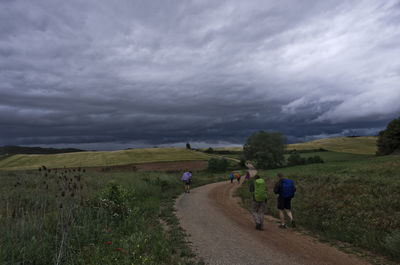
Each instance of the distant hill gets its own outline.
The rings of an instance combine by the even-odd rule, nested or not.
[[[287,146],[287,150],[292,150],[294,149],[299,150],[320,149],[320,148],[331,151],[338,152],[358,154],[375,154],[377,150],[376,142],[378,137],[367,137],[347,137],[331,138],[327,138],[306,142],[304,143],[290,144]]]
[[[33,147],[15,146],[4,146],[0,147],[0,155],[5,155],[10,156],[8,155],[23,154],[57,154],[64,153],[79,152],[83,152],[84,150],[77,149],[71,148],[62,149],[50,148]]]
[[[207,160],[210,158],[207,154],[190,150],[183,148],[148,148],[146,149],[136,149],[113,151],[92,151],[57,154],[17,154],[0,160],[0,170],[36,169],[43,165],[49,168],[78,167],[86,167],[109,166],[123,165],[143,163],[158,162],[189,161]]]

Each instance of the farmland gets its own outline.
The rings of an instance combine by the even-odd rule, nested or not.
[[[150,148],[146,149],[136,149],[116,151],[100,151],[96,152],[92,151],[60,154],[38,155],[17,154],[6,158],[0,161],[0,170],[17,170],[36,169],[43,165],[53,168],[74,167],[88,167],[111,166],[131,164],[137,164],[153,162],[163,162],[208,160],[209,156],[201,152],[197,152],[181,148]]]

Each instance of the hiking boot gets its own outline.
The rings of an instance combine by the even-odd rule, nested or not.
[[[291,221],[291,226],[294,228],[296,228],[296,224],[294,220]]]
[[[281,224],[280,226],[279,224],[279,228],[284,229],[286,229],[286,225],[285,224]]]

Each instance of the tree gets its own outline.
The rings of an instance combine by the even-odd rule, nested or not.
[[[244,155],[247,160],[253,160],[255,163],[257,168],[261,169],[274,168],[282,167],[284,162],[284,150],[286,143],[286,139],[281,133],[277,132],[269,132],[259,131],[249,136],[244,146]]]
[[[187,142],[186,145],[186,149],[187,149],[191,150],[191,146],[189,142]]]
[[[387,125],[386,129],[380,132],[379,133],[377,142],[378,152],[377,150],[377,155],[388,155],[393,153],[400,152],[400,118],[398,118],[393,120]]]
[[[204,152],[209,153],[214,153],[214,152],[213,148],[210,147]]]

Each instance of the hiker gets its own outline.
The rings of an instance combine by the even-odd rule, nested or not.
[[[233,184],[234,175],[233,170],[230,175],[231,184],[232,182]]]
[[[255,175],[254,180],[250,185],[250,191],[252,194],[253,199],[252,208],[252,212],[253,218],[256,224],[256,229],[262,231],[263,229],[264,216],[265,206],[267,199],[267,191],[265,182],[259,175]]]
[[[240,173],[237,173],[237,183],[240,184],[240,180],[241,178]]]
[[[291,201],[294,196],[296,189],[292,180],[284,178],[284,176],[281,172],[277,174],[279,181],[275,184],[274,191],[275,194],[279,194],[277,201],[277,207],[279,210],[281,223],[279,227],[284,229],[286,228],[284,214],[284,210],[290,219],[292,228],[293,227],[294,229],[296,226],[291,210]]]
[[[245,180],[249,180],[250,178],[250,174],[248,170],[245,176]]]
[[[191,171],[187,171],[185,172],[184,172],[181,178],[181,181],[185,182],[185,193],[190,193],[190,187],[192,180],[192,173]]]

